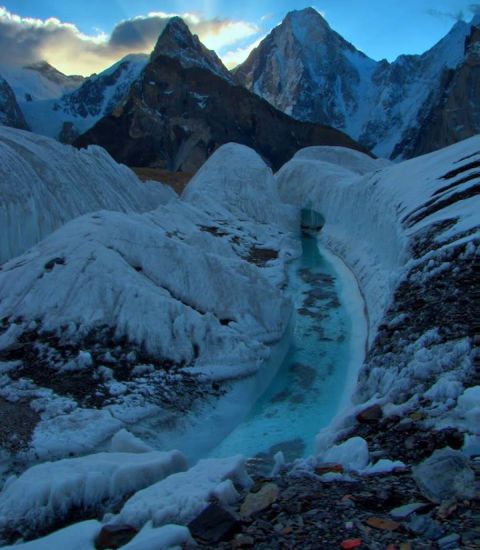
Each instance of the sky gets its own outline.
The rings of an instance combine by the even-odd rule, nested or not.
[[[207,46],[215,50],[229,68],[243,61],[251,50],[278,24],[289,11],[312,6],[324,16],[330,26],[367,55],[377,60],[385,58],[392,61],[401,54],[423,53],[445,35],[458,19],[470,21],[475,13],[480,13],[480,3],[463,0],[315,0],[305,2],[293,0],[31,0],[0,0],[0,63],[26,64],[44,59],[67,74],[89,74],[103,70],[128,53],[151,52],[159,34],[171,16],[180,15]]]

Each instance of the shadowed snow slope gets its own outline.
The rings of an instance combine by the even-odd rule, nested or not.
[[[47,138],[30,133],[0,126],[0,193],[2,200],[0,207],[0,264],[14,256],[20,254],[67,221],[82,214],[101,209],[117,210],[126,212],[147,211],[164,202],[162,185],[155,183],[142,184],[131,170],[113,161],[106,151],[96,146],[80,151]]]
[[[11,437],[2,446],[14,452],[22,448],[28,462],[34,450],[42,459],[98,449],[115,431],[149,417],[173,417],[193,410],[196,400],[218,394],[218,386],[210,380],[226,380],[256,373],[270,355],[270,345],[281,339],[289,323],[292,306],[279,287],[285,283],[286,262],[299,252],[297,241],[292,240],[288,227],[299,226],[291,207],[278,202],[272,173],[254,151],[230,144],[224,148],[228,163],[223,162],[224,149],[219,149],[201,170],[182,200],[174,200],[145,214],[99,211],[72,220],[24,254],[4,264],[0,272],[0,362],[4,376],[0,380],[0,398],[26,400],[24,416],[27,427],[19,441],[16,426],[9,427]],[[144,426],[143,438],[160,438],[163,431],[158,425]],[[255,209],[263,188],[268,190],[262,213]],[[254,220],[255,215],[271,223],[261,224]],[[282,221],[282,226],[270,222],[274,218]],[[105,154],[96,148],[92,156]]]
[[[343,155],[319,148],[300,152],[276,175],[281,197],[288,202],[317,210],[326,220],[319,239],[346,261],[356,275],[367,302],[370,329],[369,350],[357,390],[357,400],[380,398],[393,403],[392,412],[401,405],[407,410],[418,407],[420,399],[427,415],[437,426],[452,423],[465,426],[461,412],[456,411],[457,399],[465,388],[479,383],[479,375],[474,366],[474,329],[476,322],[474,290],[479,281],[474,269],[474,261],[479,252],[479,196],[480,136],[431,154],[391,166],[345,150]]]
[[[32,467],[16,479],[12,477],[6,484],[0,496],[0,529],[4,533],[10,530],[26,536],[36,535],[47,530],[53,522],[57,525],[75,509],[85,509],[94,514],[98,514],[114,503],[119,503],[129,495],[153,484],[173,474],[187,469],[187,462],[180,452],[152,452],[135,454],[123,453],[101,453],[79,458],[67,459],[56,462],[48,462]]]

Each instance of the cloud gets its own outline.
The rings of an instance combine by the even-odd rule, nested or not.
[[[219,52],[258,33],[259,29],[256,25],[248,22],[217,18],[203,19],[191,13],[180,14],[156,12],[119,22],[114,28],[110,36],[98,31],[93,35],[83,34],[75,25],[62,22],[54,18],[44,20],[20,17],[0,7],[0,63],[8,63],[24,65],[44,59],[62,71],[71,74],[75,73],[88,74],[102,70],[128,53],[151,52],[158,37],[171,17],[179,15],[183,18],[193,32],[199,36],[206,46]]]
[[[260,43],[266,36],[262,36],[254,42],[247,46],[243,48],[238,48],[234,50],[227,51],[222,57],[223,62],[227,68],[231,69],[235,67],[241,63],[246,60],[249,55]]]

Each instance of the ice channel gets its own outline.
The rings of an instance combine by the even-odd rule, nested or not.
[[[302,256],[290,266],[290,291],[296,307],[296,315],[292,345],[276,376],[255,404],[246,418],[211,452],[210,456],[223,457],[239,454],[249,457],[255,457],[259,463],[270,464],[274,454],[281,450],[287,461],[313,454],[315,436],[320,429],[328,425],[341,408],[348,406],[359,368],[363,361],[367,331],[363,300],[354,276],[343,262],[320,245],[317,236],[311,233],[302,233]]]

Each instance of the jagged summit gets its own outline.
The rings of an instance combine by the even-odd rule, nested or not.
[[[195,66],[208,69],[224,79],[232,82],[232,76],[228,70],[223,64],[214,51],[208,50],[200,41],[197,35],[192,34],[189,28],[182,18],[177,16],[170,19],[165,28],[161,34],[151,55],[151,61],[154,61],[161,56],[165,56],[178,59],[184,68]]]
[[[477,51],[475,33],[470,33],[480,22],[480,15],[475,16],[470,24],[462,20],[455,24],[447,35],[428,51],[421,55],[401,55],[392,64],[385,60],[378,62],[366,56],[331,28],[319,12],[312,8],[289,13],[279,26],[275,28],[234,72],[238,81],[282,111],[297,119],[329,125],[344,131],[380,156],[395,158],[406,158],[436,149],[478,132],[480,118],[472,91],[476,87],[475,72],[470,71],[459,91],[453,92],[451,73],[467,62],[467,56]],[[439,141],[432,132],[425,136],[425,126],[431,124],[434,118],[448,121],[448,130],[442,130]],[[459,105],[464,115],[459,119],[457,110],[441,111],[448,97],[455,95],[452,105]]]

